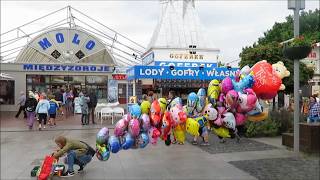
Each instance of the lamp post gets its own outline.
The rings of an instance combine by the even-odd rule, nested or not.
[[[297,155],[299,152],[299,111],[300,113],[299,106],[299,59],[295,59],[294,62],[294,151]],[[292,9],[294,12],[294,36],[295,38],[299,36],[299,11],[305,9],[305,0],[288,0],[288,9]]]

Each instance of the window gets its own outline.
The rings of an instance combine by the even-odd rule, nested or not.
[[[0,80],[0,104],[10,105],[15,104],[14,92],[15,92],[14,88],[15,82],[12,80]]]

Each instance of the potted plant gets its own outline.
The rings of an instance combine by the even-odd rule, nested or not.
[[[285,47],[283,51],[284,56],[289,59],[294,60],[298,60],[303,59],[307,57],[311,51],[311,42],[306,39],[302,36],[300,36],[298,37],[293,39],[293,41],[289,42]]]

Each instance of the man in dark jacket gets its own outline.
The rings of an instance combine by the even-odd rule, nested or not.
[[[91,113],[92,123],[95,124],[94,118],[95,114],[95,109],[97,105],[97,98],[96,94],[94,90],[91,90],[90,92],[89,99],[90,97],[90,102],[88,103],[89,109],[89,121],[90,119],[90,115]]]

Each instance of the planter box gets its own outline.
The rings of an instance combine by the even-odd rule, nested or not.
[[[285,48],[283,51],[284,56],[289,59],[292,60],[298,60],[303,59],[307,57],[311,51],[311,47],[309,46],[302,46],[300,47],[293,47]]]
[[[299,141],[300,141],[300,145],[299,147],[300,151],[312,153],[320,153],[320,123],[315,123],[311,124],[305,123],[299,123],[300,136]],[[293,137],[293,133],[283,133],[282,136],[282,145],[284,145],[293,148],[293,143],[294,139]]]

